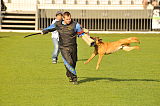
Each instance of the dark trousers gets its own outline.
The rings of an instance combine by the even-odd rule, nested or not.
[[[60,47],[60,50],[63,57],[67,62],[67,63],[75,69],[77,60],[77,46],[71,46],[69,47]],[[71,77],[72,81],[77,81],[77,75],[75,75],[72,73],[66,68],[66,75],[67,77]]]

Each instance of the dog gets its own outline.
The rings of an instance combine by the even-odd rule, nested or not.
[[[140,43],[140,42],[137,37],[132,37],[124,39],[121,39],[117,41],[113,42],[102,42],[102,39],[99,39],[99,37],[93,37],[91,38],[95,40],[95,44],[94,49],[95,47],[94,51],[91,56],[84,64],[86,64],[90,62],[96,55],[99,55],[99,58],[97,63],[96,70],[98,70],[100,65],[100,63],[102,59],[102,58],[105,54],[109,55],[107,54],[111,54],[119,50],[130,51],[134,49],[140,49],[140,47],[138,46],[130,46],[130,43]]]

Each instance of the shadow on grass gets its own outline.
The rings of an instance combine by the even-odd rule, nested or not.
[[[85,61],[89,59],[87,59],[79,59],[76,61]],[[62,61],[58,61],[58,63],[65,63]]]
[[[89,59],[87,59],[78,59],[78,61],[85,61]]]
[[[141,82],[139,81],[150,82],[160,82],[160,80],[152,79],[125,79],[111,78],[105,78],[91,77],[78,77],[80,78],[84,78],[84,79],[79,81],[79,83],[91,82],[92,81],[102,80],[115,81],[119,82],[132,81],[137,81]]]
[[[0,38],[8,38],[10,36],[0,36]]]

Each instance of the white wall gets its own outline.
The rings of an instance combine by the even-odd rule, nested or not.
[[[35,11],[36,9],[36,4],[37,0],[12,0],[8,1],[10,0],[5,0],[5,3],[7,7],[7,11]]]
[[[11,0],[11,3],[15,3],[28,4],[36,4],[36,0]]]
[[[52,0],[4,0],[7,7],[7,11],[35,11],[36,9],[36,5],[37,1],[39,1],[40,5],[43,5],[44,3],[44,8],[49,7],[49,6],[53,8],[52,2],[53,2]],[[86,5],[86,0],[77,0],[77,4],[82,5],[82,6],[85,5],[85,7],[90,8],[90,7],[97,8],[97,6],[93,6],[97,4],[97,0],[88,0],[89,5]],[[108,0],[98,0],[100,1],[100,5],[102,5],[99,7],[105,6],[105,8],[109,7],[110,5],[108,5]],[[56,5],[57,3],[59,7],[60,6],[60,8],[64,8],[62,7],[61,6],[63,6],[59,4],[63,4],[63,0],[54,0]],[[122,0],[122,4],[126,5],[125,4],[127,5],[125,6],[129,6],[131,0]],[[66,4],[73,4],[73,6],[73,8],[75,8],[74,6],[78,6],[76,5],[74,5],[74,0],[66,0]],[[111,0],[111,5],[115,5],[119,5],[119,0]],[[134,0],[134,3],[139,5],[142,4],[142,0]],[[62,5],[66,7],[69,5]],[[72,8],[70,5],[69,8]],[[55,4],[54,7],[56,6]]]

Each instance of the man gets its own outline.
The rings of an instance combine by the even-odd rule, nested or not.
[[[158,6],[159,5],[158,1],[160,0],[143,0],[142,3],[144,8],[148,8],[146,7],[150,4],[153,6]]]
[[[59,38],[59,34],[57,30],[55,31],[53,31],[52,34],[52,39],[54,47],[54,49],[52,55],[52,63],[55,64],[57,63],[59,51],[59,43],[58,45]],[[59,10],[56,14],[56,19],[52,21],[52,24],[54,24],[58,21],[62,20],[62,12],[60,11]]]
[[[77,35],[83,39],[88,45],[92,46],[94,45],[94,41],[86,34],[84,32],[81,27],[79,23],[76,22],[71,19],[71,14],[68,12],[64,12],[63,15],[63,19],[62,21],[58,21],[54,24],[53,24],[47,28],[45,28],[42,32],[42,34],[47,34],[45,33],[51,32],[57,30],[59,33],[59,43],[60,49],[63,59],[66,69],[67,70],[66,75],[69,79],[69,81],[76,85],[78,84],[77,79],[76,70],[75,70],[77,59],[77,46],[76,35]]]
[[[7,8],[3,0],[1,0],[1,11],[6,11],[7,9]]]
[[[154,6],[154,7],[159,5],[159,0],[152,0],[151,4],[152,2],[152,6]]]

